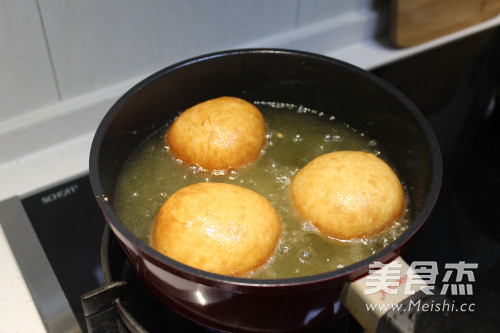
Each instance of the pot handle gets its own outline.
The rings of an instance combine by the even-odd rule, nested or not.
[[[342,289],[340,301],[368,333],[393,332],[446,332],[456,330],[463,331],[464,327],[477,327],[477,323],[472,323],[469,315],[463,312],[458,313],[453,301],[426,283],[425,275],[419,276],[401,257],[397,257],[391,262],[387,264],[376,262],[371,265],[369,274],[354,281],[346,283]]]

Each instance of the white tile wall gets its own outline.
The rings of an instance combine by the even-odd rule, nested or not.
[[[309,24],[341,15],[358,6],[359,0],[251,0],[88,0],[84,1],[74,0],[0,0],[0,65],[2,69],[0,79],[0,130],[4,121],[26,114],[30,117],[31,113],[55,103],[93,92],[124,81],[148,75],[159,69],[183,59],[209,52],[230,48]]]
[[[58,94],[54,79],[38,11],[36,0],[0,0],[0,125],[3,120],[18,116],[21,112],[58,101]]]
[[[308,0],[299,0],[298,17],[298,25],[304,25],[338,16],[355,11],[360,7],[363,1],[364,1],[366,6],[366,0],[317,0],[312,1]]]
[[[91,90],[95,90],[128,79],[148,74],[169,64],[185,58],[231,46],[241,40],[251,39],[267,34],[293,28],[296,9],[296,1],[283,0],[273,1],[262,0],[248,1],[212,0],[208,1],[122,0],[61,1],[53,0],[39,0],[57,77],[63,99],[73,97]]]

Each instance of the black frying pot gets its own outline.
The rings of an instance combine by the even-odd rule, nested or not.
[[[424,117],[414,105],[396,89],[377,77],[363,70],[340,61],[316,54],[288,50],[270,49],[249,49],[228,51],[206,55],[179,63],[157,72],[138,84],[121,97],[106,115],[99,126],[92,145],[90,157],[90,179],[97,200],[106,219],[141,278],[154,294],[170,307],[190,319],[216,329],[234,331],[282,331],[299,330],[323,325],[334,318],[333,304],[338,301],[343,284],[367,273],[369,264],[375,261],[387,262],[395,258],[427,219],[437,198],[441,183],[442,167],[438,145],[430,127]],[[113,211],[113,195],[120,169],[131,152],[153,131],[172,119],[188,107],[203,101],[221,96],[235,96],[250,101],[273,101],[289,103],[332,114],[375,139],[390,158],[408,190],[410,199],[411,225],[397,240],[376,254],[362,261],[335,271],[306,277],[271,280],[260,280],[230,277],[209,273],[189,267],[164,256],[142,242],[125,227]]]

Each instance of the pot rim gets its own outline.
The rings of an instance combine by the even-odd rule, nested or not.
[[[323,55],[303,51],[277,48],[250,48],[246,49],[235,49],[205,54],[179,62],[155,72],[135,85],[117,100],[101,121],[96,131],[91,147],[89,161],[89,167],[90,179],[94,195],[113,232],[118,232],[142,251],[145,255],[166,265],[172,273],[187,275],[191,278],[205,283],[252,287],[285,287],[315,284],[344,277],[351,279],[358,277],[366,273],[368,265],[375,261],[387,262],[393,259],[397,250],[415,235],[428,218],[434,206],[440,191],[442,179],[442,160],[439,145],[432,129],[424,116],[413,103],[406,96],[393,86],[384,80],[373,74],[353,65],[340,60]],[[407,108],[422,129],[427,141],[432,157],[432,172],[430,188],[420,211],[406,230],[394,241],[378,252],[360,261],[342,268],[318,274],[300,277],[272,279],[259,279],[227,276],[208,272],[180,263],[160,253],[140,240],[118,218],[107,199],[100,180],[99,159],[101,145],[107,129],[110,123],[125,102],[138,91],[152,82],[170,72],[175,71],[191,64],[219,57],[232,56],[239,54],[283,54],[298,55],[308,58],[315,58],[322,61],[331,63],[369,79],[387,91]]]

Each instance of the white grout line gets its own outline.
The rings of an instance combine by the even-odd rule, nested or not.
[[[58,97],[60,101],[62,100],[62,96],[58,79],[54,63],[52,54],[47,35],[45,25],[41,11],[41,6],[40,8],[39,0],[36,0],[36,4],[40,22],[41,26],[47,53],[48,53],[48,57],[50,62],[51,70],[54,80]]]

